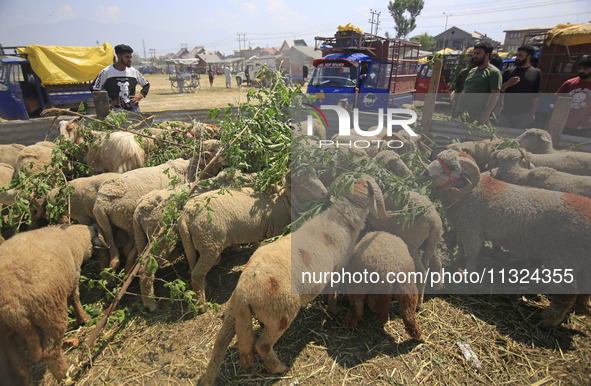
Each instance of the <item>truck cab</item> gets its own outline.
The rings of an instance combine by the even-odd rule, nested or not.
[[[31,116],[38,115],[45,106],[41,90],[40,80],[33,71],[28,60],[18,56],[4,55],[0,57],[0,117],[7,119],[27,119]]]
[[[418,62],[418,52],[419,44],[396,39],[388,39],[368,34],[337,34],[332,38],[316,37],[316,48],[322,50],[323,57],[312,62],[314,67],[308,84],[307,93],[315,95],[317,104],[336,104],[366,110],[399,106],[405,103],[412,103]]]

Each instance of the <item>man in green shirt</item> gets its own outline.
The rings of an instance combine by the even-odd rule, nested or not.
[[[479,125],[487,122],[499,99],[502,82],[502,74],[494,65],[490,64],[489,60],[493,50],[492,44],[486,42],[477,44],[474,48],[473,55],[471,62],[475,67],[471,69],[466,78],[462,92],[459,96],[458,107],[456,111],[456,116],[463,114],[465,112],[469,113],[469,121],[478,121]]]

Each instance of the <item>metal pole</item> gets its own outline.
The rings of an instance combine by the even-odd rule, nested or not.
[[[443,56],[445,56],[446,42],[447,27],[448,17],[453,15],[449,15],[444,12],[443,13],[446,17],[445,27],[444,32],[443,51]]]

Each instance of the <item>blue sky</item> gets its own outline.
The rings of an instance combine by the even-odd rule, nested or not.
[[[107,41],[113,45],[125,43],[133,47],[136,55],[142,57],[152,49],[159,55],[176,52],[185,44],[190,48],[198,45],[228,54],[238,47],[238,33],[246,33],[247,44],[264,47],[280,46],[285,39],[305,39],[309,46],[314,44],[314,36],[331,36],[340,24],[352,23],[366,31],[370,30],[370,10],[380,12],[378,35],[384,36],[386,30],[394,36],[394,22],[387,9],[388,1],[366,0],[362,1],[278,0],[244,0],[192,1],[168,0],[119,1],[103,0],[92,1],[52,0],[41,1],[23,0],[0,0],[0,44],[6,46],[31,44],[89,46]],[[480,32],[502,42],[504,38],[503,30],[528,25],[571,23],[583,23],[591,21],[591,2],[587,0],[501,0],[447,1],[425,0],[425,6],[417,21],[417,27],[410,36],[426,32],[433,35],[443,32],[448,13],[447,27],[455,26],[467,30]]]

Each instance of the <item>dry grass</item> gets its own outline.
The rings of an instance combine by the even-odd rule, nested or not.
[[[442,295],[427,297],[418,318],[427,342],[419,345],[407,339],[396,302],[392,304],[389,323],[382,329],[375,315],[368,311],[355,330],[343,329],[342,324],[347,308],[345,299],[339,299],[339,315],[331,316],[319,298],[305,307],[275,347],[290,370],[284,375],[269,375],[258,357],[249,371],[241,369],[236,349],[233,344],[226,354],[218,380],[218,384],[279,384],[283,385],[312,384],[340,385],[347,384],[534,384],[589,384],[591,369],[591,320],[573,314],[559,327],[553,330],[539,329],[541,309],[549,303],[545,296],[521,297],[514,295],[499,296],[477,295]],[[129,310],[126,320],[103,331],[97,345],[98,350],[74,370],[72,379],[80,385],[195,385],[203,373],[223,318],[222,313],[211,311],[195,317],[187,314],[182,304],[161,300],[157,314],[147,314],[137,296],[125,296],[122,306]],[[209,300],[223,304],[227,301],[251,252],[243,252],[235,255],[226,254],[219,265],[208,274]],[[187,263],[182,259],[172,266],[158,272],[157,276],[170,281],[179,275],[186,281],[190,280]],[[458,346],[457,341],[468,341],[483,366],[480,372],[466,362]],[[66,338],[77,338],[82,342],[92,333],[93,327],[80,327],[69,332]],[[50,374],[38,368],[37,375],[43,378],[42,384],[56,384]],[[168,291],[157,281],[156,296],[168,297]],[[72,364],[80,349],[70,348],[66,355]],[[82,297],[94,301],[97,293],[83,289]],[[136,282],[129,292],[140,293]]]

